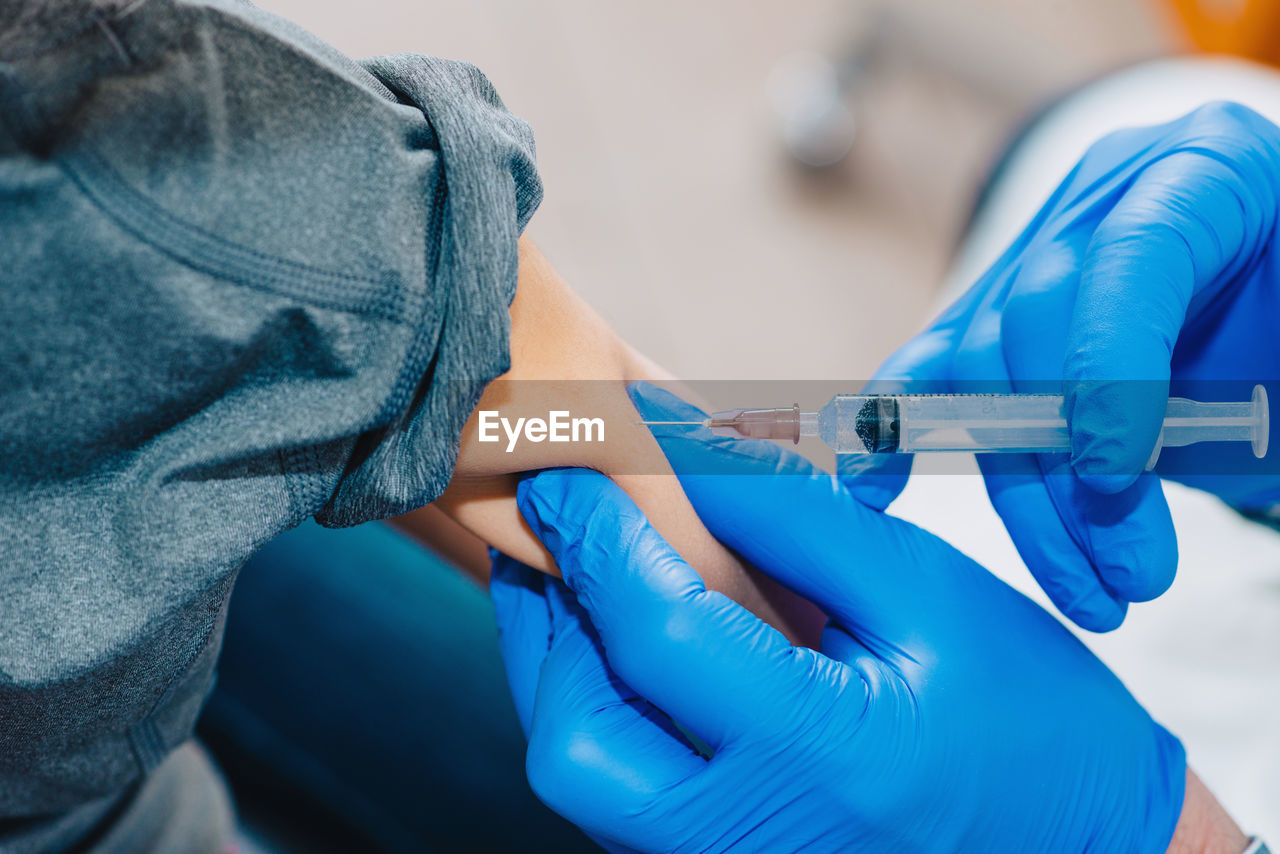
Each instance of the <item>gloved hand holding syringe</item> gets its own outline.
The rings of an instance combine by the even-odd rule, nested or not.
[[[818,411],[802,411],[798,405],[776,409],[735,409],[716,412],[702,422],[640,422],[648,425],[686,423],[706,427],[716,434],[744,438],[789,439],[797,443],[801,437],[817,436],[838,454],[945,452],[1062,453],[1072,450],[1062,395],[1040,394],[867,394],[863,395],[836,395]],[[1250,442],[1256,458],[1266,455],[1269,432],[1269,407],[1264,387],[1257,385],[1249,402],[1199,402],[1181,398],[1169,398],[1162,429],[1146,468],[1152,469],[1162,448],[1205,442]]]

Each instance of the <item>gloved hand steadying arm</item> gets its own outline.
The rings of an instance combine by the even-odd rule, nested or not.
[[[1150,718],[1109,670],[1051,616],[932,534],[858,503],[834,479],[771,443],[736,441],[667,429],[657,435],[676,472],[720,472],[680,476],[682,485],[711,532],[757,567],[823,607],[832,616],[819,652],[790,646],[782,635],[722,595],[706,590],[696,573],[661,539],[625,494],[601,475],[580,470],[546,471],[521,484],[521,511],[556,559],[570,590],[502,558],[495,563],[491,585],[513,692],[530,738],[528,769],[534,790],[552,807],[602,840],[644,851],[1166,851],[1183,801],[1185,759],[1179,742]],[[632,391],[642,416],[657,420],[700,419],[698,410],[643,384]],[[711,749],[708,759],[672,724],[674,719]]]
[[[894,354],[879,371],[873,390],[1044,392],[1062,384],[1072,441],[1071,456],[979,456],[990,497],[1029,568],[1063,614],[1087,629],[1106,631],[1121,624],[1128,603],[1156,598],[1172,583],[1178,555],[1170,516],[1156,474],[1140,474],[1157,440],[1168,395],[1207,400],[1248,400],[1253,384],[1280,376],[1280,274],[1274,246],[1280,191],[1280,128],[1237,104],[1214,102],[1169,125],[1113,133],[1092,147],[1001,260],[929,328]],[[1214,492],[1238,505],[1260,505],[1280,495],[1280,470],[1272,461],[1255,461],[1246,443],[1165,449],[1156,471]],[[874,459],[843,459],[840,466],[852,492],[871,506],[886,507],[906,481]]]

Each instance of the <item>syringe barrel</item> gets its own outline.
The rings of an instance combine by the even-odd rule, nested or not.
[[[1059,395],[960,394],[956,395],[897,395],[899,414],[899,452],[948,451],[1062,452],[1070,449],[1069,433],[1063,411],[1063,397]]]
[[[999,452],[1055,453],[1070,452],[1070,440],[1061,395],[1019,394],[924,394],[920,395],[836,395],[818,414],[817,433],[836,453]],[[1258,385],[1250,402],[1198,402],[1181,398],[1170,398],[1160,436],[1147,465],[1152,468],[1161,448],[1204,442],[1249,441],[1257,458],[1265,456],[1269,435],[1269,411],[1265,389]]]
[[[924,395],[837,395],[819,412],[819,434],[836,453],[902,453],[952,451],[970,452],[993,451],[1051,452],[1069,449],[1067,426],[1062,413],[1063,397],[1054,395],[928,394]]]

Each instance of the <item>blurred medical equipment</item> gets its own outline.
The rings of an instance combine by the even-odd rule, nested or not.
[[[837,165],[853,150],[864,130],[884,114],[872,91],[915,69],[950,87],[956,84],[986,100],[1007,106],[1015,115],[1035,110],[1046,101],[1106,66],[1165,51],[1171,46],[1153,36],[1141,42],[1109,50],[1093,43],[1084,51],[1080,42],[1096,27],[1121,26],[1131,18],[1148,25],[1147,16],[1108,9],[1106,2],[1089,1],[1086,15],[1074,4],[1025,4],[1010,0],[971,0],[961,3],[942,3],[931,0],[865,0],[832,10],[824,44],[782,55],[768,78],[766,91],[783,148],[795,163],[814,170]],[[1045,40],[1046,32],[1058,33],[1058,38]]]

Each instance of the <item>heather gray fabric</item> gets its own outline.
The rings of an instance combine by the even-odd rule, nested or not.
[[[541,198],[528,126],[506,112],[487,80],[471,66],[418,56],[387,57],[358,65],[292,25],[233,0],[122,2],[0,0],[0,838],[43,818],[119,795],[186,739],[213,677],[226,601],[238,566],[262,543],[311,515],[326,525],[348,525],[422,506],[439,495],[452,473],[460,430],[486,383],[507,368],[508,307],[516,282],[516,239]]]
[[[236,838],[234,813],[224,781],[203,748],[190,740],[169,753],[166,759],[151,773],[122,794],[104,797],[53,818],[26,822],[5,832],[3,843],[5,854],[33,854],[71,849],[80,854],[232,854]]]

